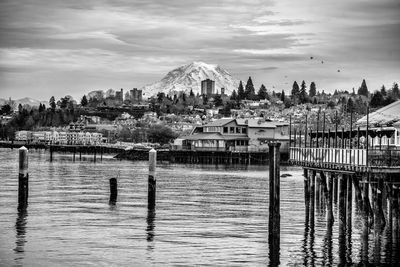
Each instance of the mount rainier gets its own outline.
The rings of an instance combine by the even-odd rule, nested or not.
[[[216,92],[221,93],[221,88],[225,88],[225,94],[231,94],[233,90],[237,90],[239,83],[239,81],[233,78],[231,74],[217,65],[209,64],[202,62],[193,62],[187,65],[179,67],[171,71],[160,81],[143,87],[142,89],[145,97],[150,97],[155,95],[160,92],[164,92],[166,94],[173,95],[179,92],[183,91],[188,95],[192,89],[194,94],[201,93],[201,81],[207,79],[207,78],[215,81],[215,88]]]

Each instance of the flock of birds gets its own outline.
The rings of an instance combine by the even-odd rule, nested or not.
[[[310,56],[310,60],[314,60],[314,56]],[[321,60],[320,63],[323,64],[324,64],[324,60]],[[339,69],[337,69],[337,72],[339,73],[342,71]],[[283,77],[286,79],[289,77],[286,75]],[[285,82],[285,84],[288,84],[288,82]],[[272,87],[275,88],[275,86]]]

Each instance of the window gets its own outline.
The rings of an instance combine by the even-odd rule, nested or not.
[[[235,130],[235,127],[230,127],[230,133],[233,134],[234,134]]]
[[[247,128],[243,127],[242,130],[242,134],[247,134]]]
[[[236,133],[239,134],[241,133],[241,128],[240,127],[236,127]]]
[[[223,127],[223,133],[228,133],[228,127]]]

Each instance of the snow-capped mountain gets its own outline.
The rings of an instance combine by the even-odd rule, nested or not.
[[[41,104],[45,104],[47,108],[49,105],[48,101],[40,101],[29,97],[25,97],[17,100],[13,100],[9,99],[8,100],[0,98],[0,107],[6,104],[10,104],[16,111],[18,109],[18,105],[21,104],[23,106],[37,107]]]
[[[237,90],[239,83],[239,81],[233,78],[228,72],[217,65],[209,64],[202,62],[194,62],[187,65],[179,67],[171,71],[160,81],[143,87],[142,89],[145,97],[150,97],[155,95],[160,92],[164,92],[166,94],[172,95],[183,90],[188,95],[192,89],[194,94],[201,93],[201,82],[207,78],[215,81],[215,90],[220,93],[222,88],[225,88],[225,94],[231,94],[233,90]]]

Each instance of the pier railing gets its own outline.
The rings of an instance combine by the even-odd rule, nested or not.
[[[338,165],[356,167],[400,167],[400,150],[388,149],[384,150],[372,149],[365,149],[319,148],[290,147],[290,159],[293,163],[308,164],[306,163],[321,165],[333,164]]]
[[[305,148],[291,147],[290,150],[290,159],[299,162],[325,163],[330,163],[346,165],[361,166],[367,166],[367,153],[366,149],[351,149],[329,148]]]

